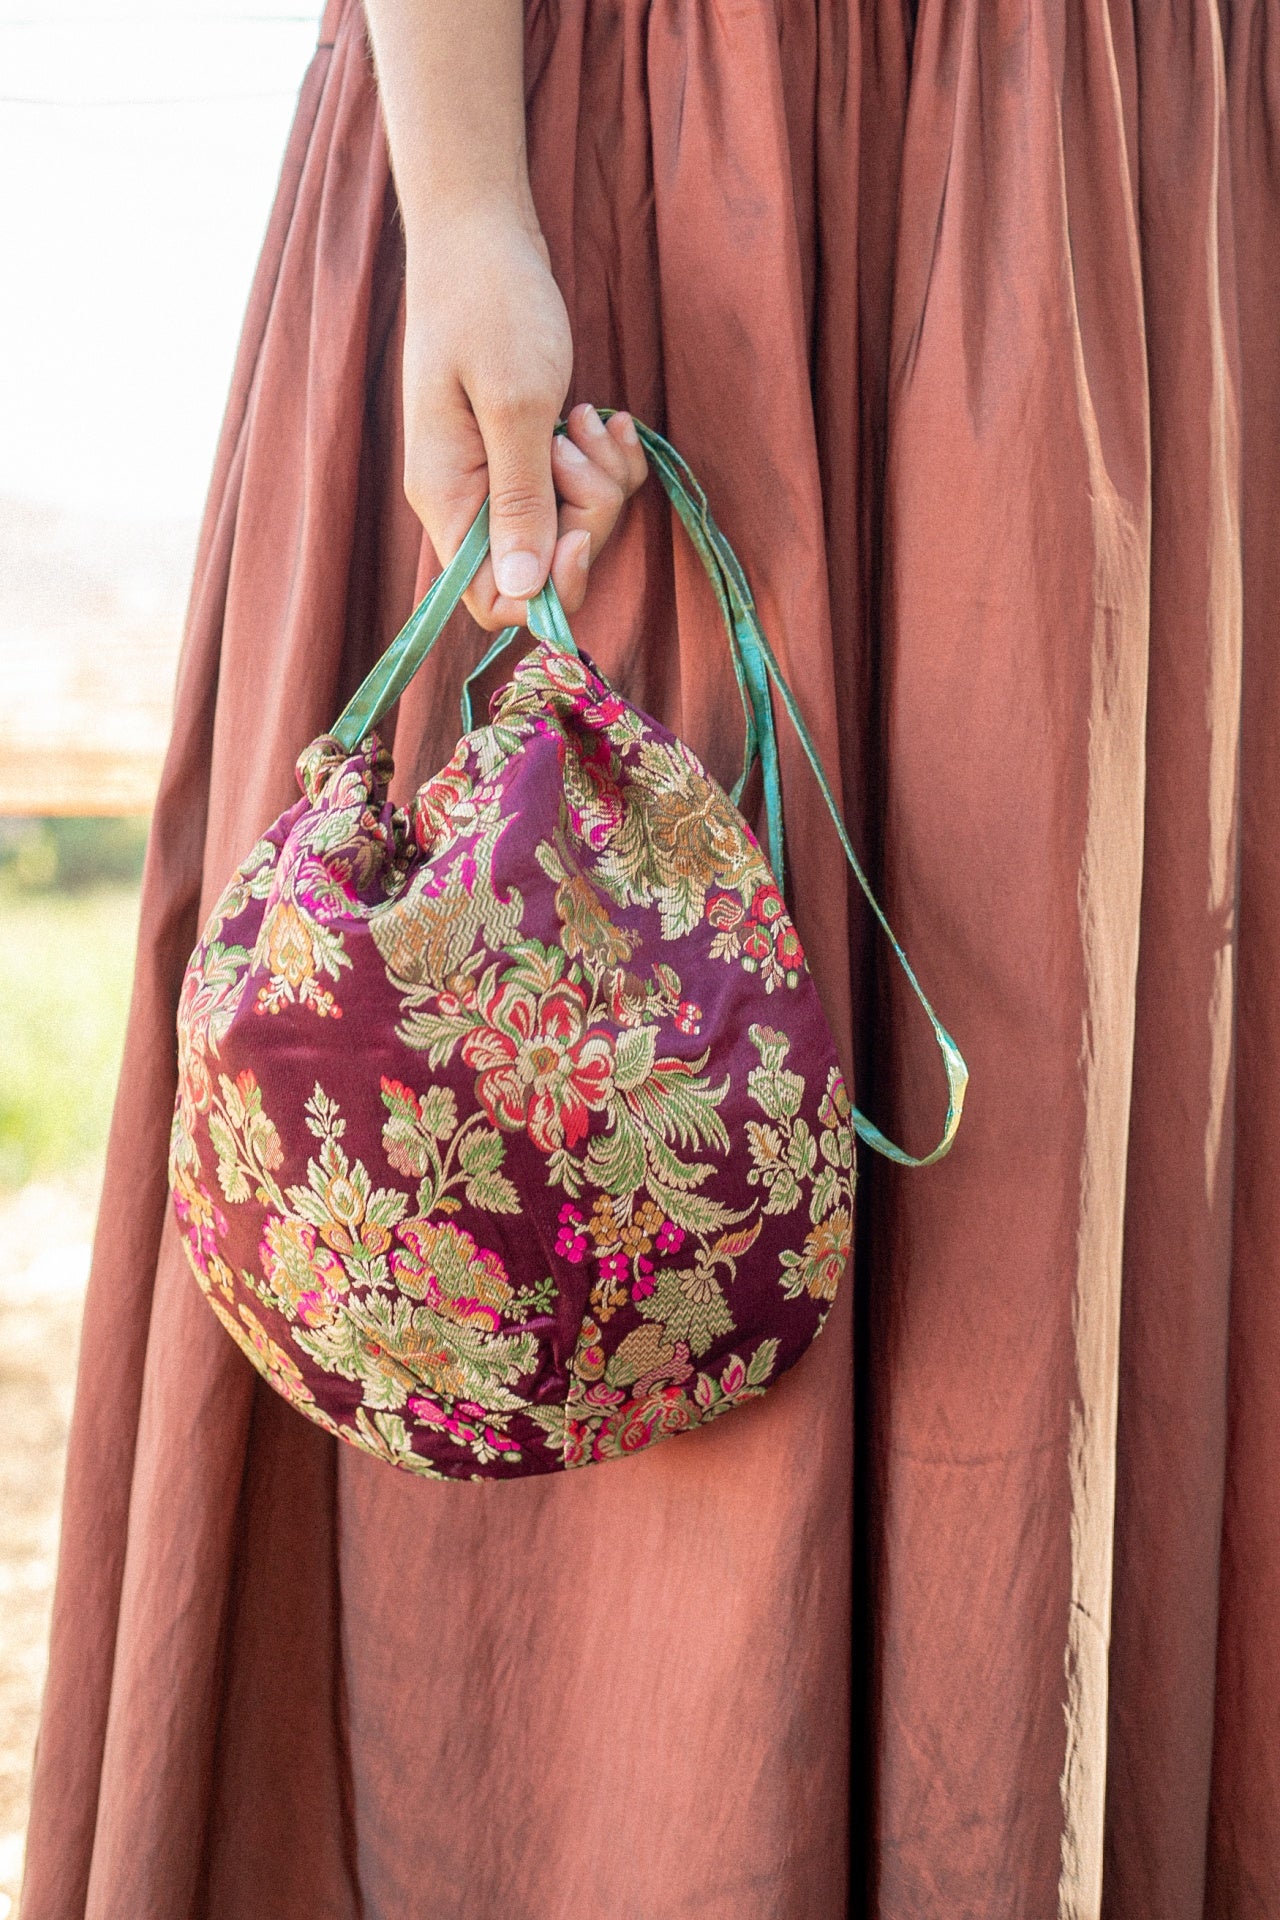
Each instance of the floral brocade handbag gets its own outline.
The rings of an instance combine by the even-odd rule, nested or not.
[[[855,1133],[901,1164],[926,1165],[948,1151],[960,1119],[967,1069],[925,998],[861,871],[809,735],[761,628],[744,574],[687,466],[661,436],[637,423],[645,449],[707,569],[723,614],[745,718],[744,770],[728,796],[681,741],[610,688],[575,644],[551,583],[529,605],[529,624],[497,638],[463,689],[463,735],[450,762],[400,809],[387,802],[391,763],[374,730],[436,641],[488,550],[488,507],[335,725],[297,763],[302,796],[257,843],[216,905],[185,974],[178,1016],[179,1075],[170,1164],[172,1198],[196,1279],[223,1326],[270,1385],[325,1430],[396,1466],[438,1479],[513,1479],[628,1455],[761,1395],[822,1330],[851,1248]],[[770,687],[797,731],[853,869],[931,1021],[946,1067],[950,1105],[938,1147],[913,1160],[850,1105],[827,1022],[783,898],[783,815]],[[472,682],[517,635],[532,643],[477,728],[469,715]],[[768,858],[735,805],[757,758],[762,776]]]

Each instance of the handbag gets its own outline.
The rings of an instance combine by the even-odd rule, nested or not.
[[[899,946],[857,860],[806,725],[762,629],[745,575],[686,464],[662,435],[636,422],[645,450],[706,569],[722,613],[744,718],[743,770],[727,794],[684,743],[612,688],[576,644],[551,581],[528,605],[528,626],[499,634],[464,686],[461,740],[448,764],[399,809],[387,801],[392,764],[376,730],[436,641],[488,550],[488,505],[332,729],[305,749],[296,767],[302,795],[258,841],[215,906],[185,973],[177,1018],[178,1078],[169,1167],[173,1204],[195,1278],[223,1327],[271,1387],[324,1430],[397,1467],[434,1478],[506,1480],[620,1458],[759,1397],[820,1334],[850,1254],[857,1137],[903,1166],[927,1166],[949,1150],[961,1117],[968,1071]],[[949,1084],[944,1133],[930,1154],[909,1156],[850,1104],[828,1024],[786,904],[782,799],[772,694],[798,735],[853,871],[933,1027]],[[473,682],[517,636],[530,643],[479,728],[470,716]],[[736,806],[756,761],[761,769],[767,855]]]

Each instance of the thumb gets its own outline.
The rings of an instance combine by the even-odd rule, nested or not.
[[[508,598],[527,600],[542,588],[550,569],[557,535],[557,508],[551,468],[551,448],[556,416],[541,405],[528,404],[507,410],[476,414],[484,442],[490,493],[490,544],[497,592]]]

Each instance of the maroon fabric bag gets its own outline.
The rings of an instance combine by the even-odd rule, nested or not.
[[[492,703],[489,725],[466,730],[450,762],[400,810],[387,802],[391,762],[373,730],[433,645],[487,551],[487,504],[456,555],[337,723],[299,759],[302,795],[250,853],[215,908],[185,975],[178,1018],[179,1080],[169,1169],[173,1200],[197,1281],[223,1326],[273,1387],[323,1428],[393,1464],[437,1478],[513,1478],[623,1456],[758,1396],[820,1333],[849,1256],[857,1133],[902,1164],[924,1165],[948,1151],[961,1115],[966,1068],[893,941],[942,1047],[950,1098],[944,1136],[931,1154],[913,1161],[851,1107],[825,1017],[782,895],[783,837],[770,682],[797,729],[860,883],[893,940],[854,856],[807,732],[760,628],[745,578],[688,469],[661,436],[640,427],[645,446],[705,564],[723,609],[745,714],[744,772],[729,797],[682,742],[613,691],[576,648],[551,585],[529,606],[533,644]],[[771,860],[734,803],[760,759]],[[474,677],[522,630],[511,629],[489,651]]]

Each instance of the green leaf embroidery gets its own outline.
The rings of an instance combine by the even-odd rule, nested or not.
[[[446,1016],[418,1010],[410,1013],[397,1031],[400,1038],[409,1046],[424,1053],[429,1067],[439,1069],[448,1063],[458,1043],[477,1023],[471,1015]]]
[[[809,1212],[811,1220],[815,1225],[835,1207],[839,1193],[839,1182],[836,1170],[826,1165],[819,1173],[811,1191]]]
[[[788,1164],[797,1179],[802,1180],[808,1177],[814,1168],[817,1157],[816,1143],[807,1122],[797,1117],[788,1143],[787,1156]]]
[[[716,1338],[732,1331],[734,1322],[717,1279],[712,1273],[684,1270],[659,1273],[653,1294],[639,1305],[645,1318],[660,1321],[670,1340],[684,1339],[695,1358],[705,1353]]]
[[[429,1148],[422,1137],[415,1120],[407,1120],[397,1114],[386,1123],[383,1132],[383,1145],[389,1164],[397,1171],[408,1175],[421,1177],[427,1172],[430,1164]]]
[[[614,1078],[616,1087],[623,1093],[632,1091],[644,1083],[653,1071],[658,1030],[655,1026],[646,1025],[623,1030],[619,1035],[615,1051]]]
[[[544,874],[554,883],[558,883],[568,877],[566,867],[554,845],[549,841],[541,841],[535,849],[535,857]]]
[[[458,1161],[466,1177],[465,1190],[467,1199],[472,1205],[497,1213],[516,1213],[520,1211],[519,1196],[513,1183],[499,1171],[505,1156],[505,1143],[497,1132],[486,1129],[472,1131],[464,1136],[459,1147]]]
[[[769,1379],[773,1370],[780,1341],[775,1336],[760,1342],[747,1365],[747,1384],[752,1387],[762,1387]]]
[[[514,1322],[536,1315],[547,1315],[554,1309],[558,1292],[557,1283],[553,1275],[547,1275],[543,1279],[517,1291],[507,1304],[505,1311],[508,1318]]]
[[[698,1062],[686,1062],[672,1058],[657,1060],[645,1081],[623,1097],[646,1131],[683,1148],[712,1147],[728,1151],[728,1134],[719,1110],[729,1086],[728,1076],[716,1087],[699,1071],[706,1058],[705,1053]]]
[[[249,1198],[251,1192],[250,1183],[242,1171],[234,1162],[220,1159],[217,1170],[219,1183],[227,1200],[232,1203],[239,1203]]]
[[[407,1205],[407,1197],[398,1189],[379,1189],[372,1190],[365,1207],[365,1218],[372,1225],[389,1228],[395,1225],[404,1217]]]
[[[764,1212],[771,1215],[789,1214],[800,1204],[801,1196],[800,1188],[789,1168],[782,1166],[768,1185],[768,1193],[764,1205]]]
[[[642,1186],[645,1176],[645,1142],[640,1128],[626,1106],[616,1108],[614,1127],[608,1134],[597,1136],[591,1140],[586,1157],[584,1170],[586,1179],[607,1194],[619,1197],[629,1195]],[[549,1168],[550,1177],[555,1180],[557,1175]]]
[[[582,1193],[584,1184],[584,1170],[567,1147],[559,1147],[549,1156],[547,1162],[547,1183],[550,1188],[562,1189],[568,1198],[575,1199]]]
[[[421,1124],[425,1132],[429,1133],[439,1140],[451,1137],[457,1128],[456,1101],[452,1088],[434,1083],[421,1098]]]
[[[786,1069],[761,1066],[751,1070],[747,1078],[748,1090],[752,1098],[770,1118],[781,1121],[797,1114],[803,1099],[805,1083],[801,1076]]]
[[[650,1196],[674,1223],[695,1234],[717,1233],[734,1224],[742,1215],[701,1195],[665,1185],[651,1174],[648,1189]]]
[[[310,1131],[318,1138],[325,1139],[328,1135],[338,1139],[345,1131],[345,1122],[341,1117],[337,1102],[328,1097],[317,1080],[312,1094],[306,1104],[307,1124]]]

